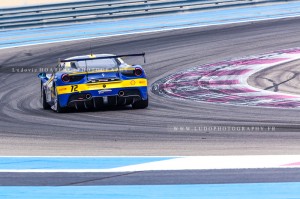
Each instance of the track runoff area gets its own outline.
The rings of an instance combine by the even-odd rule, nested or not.
[[[17,198],[40,199],[61,198],[65,199],[80,198],[99,198],[103,199],[108,198],[147,198],[151,199],[158,198],[249,198],[297,198],[300,194],[300,155],[284,156],[261,155],[263,156],[221,156],[181,157],[0,157],[0,192],[2,197],[8,199]]]

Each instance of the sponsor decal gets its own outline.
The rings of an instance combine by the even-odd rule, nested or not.
[[[112,90],[99,90],[98,93],[101,94],[108,92],[112,92]]]
[[[133,80],[129,83],[132,85],[135,85],[136,82]]]

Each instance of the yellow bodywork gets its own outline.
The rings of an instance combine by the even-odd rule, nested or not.
[[[139,78],[137,79],[125,80],[109,82],[102,82],[83,84],[70,85],[62,86],[57,86],[57,93],[58,95],[65,94],[80,92],[84,91],[97,90],[112,89],[119,88],[138,87],[142,87],[147,86],[147,79],[145,78]]]

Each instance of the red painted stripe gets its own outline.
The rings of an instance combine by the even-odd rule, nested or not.
[[[279,62],[284,61],[290,59],[288,58],[282,58],[264,59],[256,58],[254,59],[245,59],[230,61],[225,61],[212,64],[205,65],[204,67],[208,67],[223,66],[234,66],[249,65],[266,64],[270,64]]]
[[[247,69],[242,69],[240,70],[228,70],[216,71],[208,73],[206,76],[219,76],[217,77],[224,76],[239,75],[243,75],[253,70]]]
[[[300,166],[300,162],[294,162],[296,163],[292,163],[281,165],[282,166]]]

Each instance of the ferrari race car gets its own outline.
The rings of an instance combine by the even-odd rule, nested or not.
[[[73,107],[77,109],[96,109],[104,106],[123,105],[130,105],[136,109],[142,109],[148,107],[147,80],[145,72],[140,65],[130,65],[125,63],[122,59],[122,57],[138,56],[143,56],[145,62],[145,53],[140,54],[117,55],[107,54],[94,54],[83,56],[72,57],[64,60],[60,60],[55,71],[51,74],[41,73],[37,76],[41,79],[41,93],[42,105],[44,109],[52,109],[57,112],[63,112],[68,108]]]

